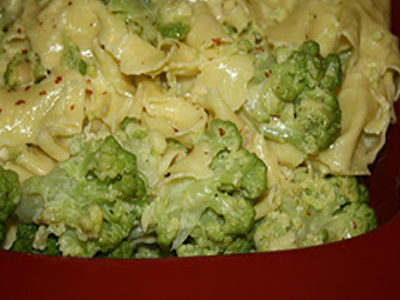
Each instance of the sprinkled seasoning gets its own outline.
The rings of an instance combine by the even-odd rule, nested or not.
[[[225,136],[226,133],[224,129],[223,128],[219,128],[218,131],[219,131],[219,135],[222,137]]]
[[[26,103],[26,101],[22,99],[20,99],[16,101],[15,104],[16,105],[21,105]]]
[[[62,77],[61,76],[57,76],[55,82],[55,84],[57,84],[61,82],[62,81]]]
[[[221,39],[219,38],[213,38],[212,40],[214,44],[216,44],[218,46],[222,45],[221,44]]]

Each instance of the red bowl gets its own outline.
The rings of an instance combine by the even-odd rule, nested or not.
[[[147,260],[130,260],[86,259],[49,257],[0,251],[0,298],[5,300],[14,299],[201,299],[250,299],[254,298],[279,299],[390,299],[400,299],[400,243],[397,239],[400,235],[400,132],[400,122],[390,128],[386,145],[382,152],[368,182],[371,190],[371,203],[376,210],[380,226],[376,230],[354,239],[322,246],[305,249],[267,253],[212,257]],[[400,36],[400,1],[392,1],[393,32]],[[400,103],[396,104],[396,112],[400,121]]]

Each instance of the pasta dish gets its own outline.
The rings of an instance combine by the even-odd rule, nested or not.
[[[2,0],[0,4],[0,197],[0,239],[5,250],[68,256],[134,258],[209,255],[272,251],[307,247],[347,239],[372,230],[377,226],[374,210],[368,205],[368,190],[361,177],[370,175],[370,168],[385,143],[387,128],[395,121],[394,104],[400,92],[400,57],[397,38],[390,31],[390,1],[374,0],[202,0]]]

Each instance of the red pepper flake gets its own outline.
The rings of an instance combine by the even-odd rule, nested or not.
[[[70,107],[70,108],[72,112],[75,108],[75,104],[72,104]]]
[[[72,4],[72,1],[69,1],[68,4],[68,6],[72,6],[73,2]]]
[[[28,54],[28,50],[26,49],[24,49],[20,52],[25,55]]]
[[[265,52],[265,49],[263,47],[259,46],[254,49],[261,52]]]
[[[91,83],[91,79],[87,79],[87,83],[90,84]]]
[[[43,20],[39,21],[39,26],[42,26],[43,24]]]
[[[309,40],[309,35],[307,33],[305,36],[306,41],[307,40]]]
[[[39,96],[40,94],[42,96],[47,94],[47,91],[43,90],[39,92]]]
[[[264,74],[266,78],[269,78],[270,74],[267,72],[264,73]]]
[[[352,224],[352,225],[355,230],[358,226],[356,222],[354,220]]]
[[[309,217],[311,217],[311,213],[308,211],[307,210],[306,215]]]
[[[21,105],[26,103],[26,101],[22,99],[20,99],[16,101],[15,104],[16,105]]]
[[[212,42],[218,46],[222,45],[221,44],[221,39],[219,38],[212,38]]]
[[[62,77],[61,76],[57,76],[55,82],[57,84],[61,82],[62,81]]]
[[[21,34],[22,33],[22,29],[20,28],[18,28],[17,31],[18,34]]]
[[[4,110],[0,108],[0,115],[3,111]]]
[[[86,89],[86,93],[90,95],[94,94],[92,93],[94,92],[90,89]]]
[[[225,136],[226,133],[224,129],[223,128],[219,128],[218,131],[219,131],[219,135],[222,137]]]
[[[28,86],[25,87],[24,91],[26,92],[32,87],[28,85]]]

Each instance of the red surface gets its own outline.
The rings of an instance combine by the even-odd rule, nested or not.
[[[377,229],[360,237],[347,241],[314,248],[282,252],[219,257],[151,260],[93,260],[36,256],[0,251],[0,299],[50,299],[54,300],[73,299],[233,299],[343,299],[380,299],[385,300],[400,299],[400,216],[398,212],[400,207],[400,122],[390,129],[388,142],[369,181],[373,206],[377,209],[377,213],[381,226]],[[393,30],[399,36],[400,1],[394,0],[393,4],[394,18],[397,25]],[[400,118],[400,103],[397,104],[397,114]]]

